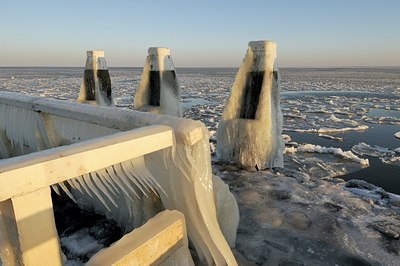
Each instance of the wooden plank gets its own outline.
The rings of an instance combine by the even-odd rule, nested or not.
[[[35,265],[62,265],[62,262],[58,235],[55,225],[51,195],[51,191],[49,187],[19,197],[15,197],[6,201],[0,202],[3,217],[5,220],[8,241],[11,241],[13,248],[13,258],[8,258],[13,260],[18,265],[34,266]]]
[[[128,234],[108,248],[102,250],[92,257],[87,264],[91,266],[110,265],[120,266],[127,265],[158,265],[173,254],[182,247],[188,249],[185,223],[183,214],[177,211],[168,211],[168,210],[158,214],[147,222],[147,223]],[[186,256],[190,256],[188,251]],[[179,265],[179,261],[175,262]]]
[[[21,195],[88,173],[159,150],[173,146],[173,137],[172,128],[165,126],[151,126],[138,129],[114,134],[79,143],[47,150],[26,155],[2,160],[0,162],[0,202],[15,196]]]

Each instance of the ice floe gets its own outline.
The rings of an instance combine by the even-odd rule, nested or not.
[[[376,145],[372,145],[372,146],[362,142],[358,144],[353,146],[352,149],[353,152],[359,155],[364,156],[378,157],[382,162],[390,164],[399,164],[400,166],[400,158],[399,154],[398,149],[390,150],[392,149],[381,147]]]
[[[344,151],[340,148],[330,147],[324,147],[319,145],[309,144],[303,144],[301,145],[300,145],[296,148],[292,147],[290,148],[286,148],[289,150],[284,149],[286,153],[293,153],[297,151],[300,152],[314,153],[331,154],[335,155],[342,158],[350,160],[365,166],[369,165],[369,163],[368,159],[364,159],[360,158],[354,154],[350,151]]]

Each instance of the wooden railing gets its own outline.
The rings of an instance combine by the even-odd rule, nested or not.
[[[172,129],[166,126],[152,126],[143,128],[114,134],[79,143],[7,159],[0,160],[0,208],[6,230],[2,232],[14,247],[10,249],[15,253],[9,258],[24,265],[62,265],[57,232],[55,226],[50,190],[50,186],[109,166],[173,146],[173,138]]]
[[[188,242],[186,232],[185,220],[183,214],[175,210],[173,211],[166,210],[158,214],[152,218],[144,225],[123,236],[124,237],[111,246],[100,251],[91,258],[87,264],[89,266],[107,266],[111,265],[120,266],[125,265],[129,266],[142,265],[158,265],[171,259],[176,263],[173,265],[191,265],[190,255],[187,248]]]
[[[235,265],[236,261],[220,228],[224,228],[234,245],[236,231],[235,220],[238,224],[238,209],[233,195],[226,192],[220,182],[212,182],[216,177],[212,175],[210,154],[207,129],[202,122],[117,108],[86,105],[7,92],[0,92],[0,141],[0,159],[38,151],[48,154],[55,148],[79,142],[78,147],[85,141],[114,134],[153,125],[163,125],[172,127],[174,147],[165,152],[154,152],[144,156],[145,166],[160,185],[161,189],[158,193],[164,207],[182,212],[185,216],[189,236],[199,256],[209,263]],[[124,227],[127,223],[130,229],[139,226],[150,217],[138,217],[132,227],[132,218],[125,203],[131,197],[125,198],[124,191],[120,191],[119,204],[95,210],[106,215]],[[61,182],[63,178],[41,183],[33,180],[30,174],[24,179],[18,179],[14,188],[8,188],[6,181],[0,181],[0,189],[4,195],[5,202],[17,202],[15,191],[21,188],[43,190],[45,194],[50,193],[49,184],[53,182]],[[217,219],[217,211],[215,202],[221,200],[220,206],[230,206],[230,210],[223,210],[231,214],[233,221],[223,218],[221,224]],[[99,206],[98,198],[80,194],[85,202],[95,208]],[[11,204],[9,208],[4,207],[4,213],[10,212],[10,217],[14,216]],[[43,168],[39,167],[35,171],[41,171],[53,164],[42,164]],[[135,203],[138,210],[142,206],[140,200]],[[48,209],[52,210],[51,201],[47,201]],[[225,195],[219,199],[213,195]],[[77,176],[81,169],[75,169]],[[45,237],[39,234],[37,239]],[[125,204],[125,208],[118,207]]]

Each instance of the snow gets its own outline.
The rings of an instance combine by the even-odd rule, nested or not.
[[[398,133],[395,133],[395,137],[400,139],[400,132],[396,132]]]

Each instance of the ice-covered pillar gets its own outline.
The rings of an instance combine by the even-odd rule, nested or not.
[[[283,151],[284,145],[281,135],[283,118],[280,106],[280,78],[276,60],[276,43],[269,41],[251,41],[244,59],[236,76],[227,105],[223,114],[222,120],[219,124],[217,134],[217,155],[220,160],[230,162],[237,163],[243,166],[251,166],[261,168],[268,168],[272,167],[283,166]]]
[[[111,81],[105,58],[104,51],[87,51],[87,57],[83,80],[81,88],[78,99],[79,102],[94,102],[100,105],[112,105]]]
[[[182,113],[180,101],[180,91],[176,76],[175,69],[171,57],[169,48],[150,47],[148,50],[148,54],[142,76],[138,91],[136,92],[134,104],[136,110],[146,111],[152,113],[163,114],[181,117]]]

